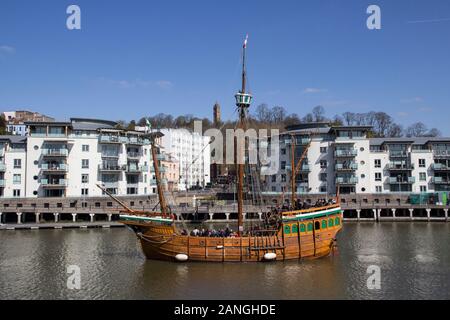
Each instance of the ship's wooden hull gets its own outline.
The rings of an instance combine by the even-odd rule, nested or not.
[[[317,258],[329,255],[335,244],[337,234],[342,227],[342,214],[340,210],[321,215],[288,221],[284,221],[278,233],[271,236],[247,236],[231,238],[185,236],[177,234],[175,226],[153,223],[147,223],[128,221],[121,221],[134,230],[140,240],[144,254],[149,259],[175,261],[182,255],[189,261],[212,262],[258,262],[267,260],[267,253],[276,253],[276,260],[284,260]]]

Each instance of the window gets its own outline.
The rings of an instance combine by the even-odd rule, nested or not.
[[[82,174],[81,177],[81,182],[84,183],[88,183],[89,181],[89,175],[87,174]]]
[[[271,180],[272,182],[276,182],[276,175],[272,175]]]
[[[274,186],[271,187],[272,192],[276,192],[276,187]]]
[[[381,159],[375,159],[374,162],[375,162],[374,165],[375,163],[375,168],[381,168]]]
[[[82,145],[82,151],[85,152],[89,152],[89,145]]]
[[[281,161],[281,170],[285,170],[286,165],[286,161]]]
[[[281,177],[281,182],[286,182],[287,180],[286,174],[282,174]]]
[[[376,191],[377,193],[381,193],[382,191],[382,186],[376,186]]]
[[[82,159],[82,168],[84,169],[88,169],[89,167],[89,159]]]
[[[420,172],[419,175],[419,180],[422,181],[426,181],[426,173],[424,172]]]
[[[14,189],[13,192],[13,197],[20,197],[20,189]]]
[[[88,188],[82,188],[81,191],[81,195],[86,196],[88,195]]]
[[[14,169],[21,169],[21,159],[14,159]]]
[[[327,190],[326,186],[321,186],[320,189],[321,194],[322,193],[326,193],[327,191]]]
[[[327,181],[327,173],[320,173],[319,177],[320,181],[325,182]]]
[[[427,187],[425,186],[420,186],[420,192],[427,192]]]
[[[375,173],[375,181],[382,181],[382,177],[380,172],[376,172],[378,173]]]
[[[286,149],[284,148],[281,149],[281,154],[284,155],[286,154]]]
[[[327,168],[327,161],[325,160],[321,160],[320,163],[320,168],[322,169]]]
[[[327,153],[327,147],[320,147],[320,153],[323,153],[321,154],[326,153]]]
[[[426,167],[426,163],[425,159],[419,159],[419,167],[424,168]]]
[[[20,184],[21,182],[21,174],[14,174],[13,177],[13,184]]]

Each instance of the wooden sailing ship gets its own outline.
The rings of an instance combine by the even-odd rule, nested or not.
[[[236,161],[237,175],[238,229],[236,235],[227,237],[214,237],[192,236],[183,234],[175,224],[175,217],[171,214],[166,202],[157,158],[156,139],[160,137],[161,133],[150,133],[149,137],[151,141],[151,151],[155,172],[159,202],[160,212],[140,212],[132,210],[115,197],[109,194],[112,198],[125,208],[120,217],[120,222],[131,228],[136,234],[141,244],[143,252],[148,259],[175,261],[232,262],[255,262],[277,260],[287,260],[323,257],[331,253],[335,245],[336,237],[342,226],[342,213],[338,196],[333,204],[301,210],[272,211],[265,217],[264,227],[257,230],[245,230],[243,222],[244,196],[244,161]],[[235,96],[239,115],[238,127],[245,130],[248,111],[252,97],[246,90],[246,75],[245,62],[246,40],[243,49],[242,88]],[[294,159],[295,144],[291,142],[291,205],[296,204],[295,179],[308,148],[303,153],[296,166]]]

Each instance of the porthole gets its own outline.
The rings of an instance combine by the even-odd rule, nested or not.
[[[36,144],[33,148],[35,149],[33,150],[38,150],[39,148],[38,144],[37,146]]]
[[[38,165],[39,161],[38,163],[38,160],[36,160],[32,163],[34,163],[34,165]]]
[[[360,150],[362,152],[365,150],[364,147],[361,147]]]
[[[363,192],[367,191],[365,190],[367,189],[363,187],[361,190]]]
[[[38,195],[38,191],[33,191],[33,195]]]
[[[365,161],[361,161],[360,163],[361,165],[365,165]]]
[[[36,176],[33,176],[34,181],[35,180],[38,180],[38,176],[34,175]]]

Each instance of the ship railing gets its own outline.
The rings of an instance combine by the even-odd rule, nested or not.
[[[291,211],[283,212],[283,215],[289,216],[290,215],[295,215],[302,214],[311,213],[319,211],[327,210],[340,207],[340,204],[336,204],[320,207],[314,207],[307,209],[295,210]]]

